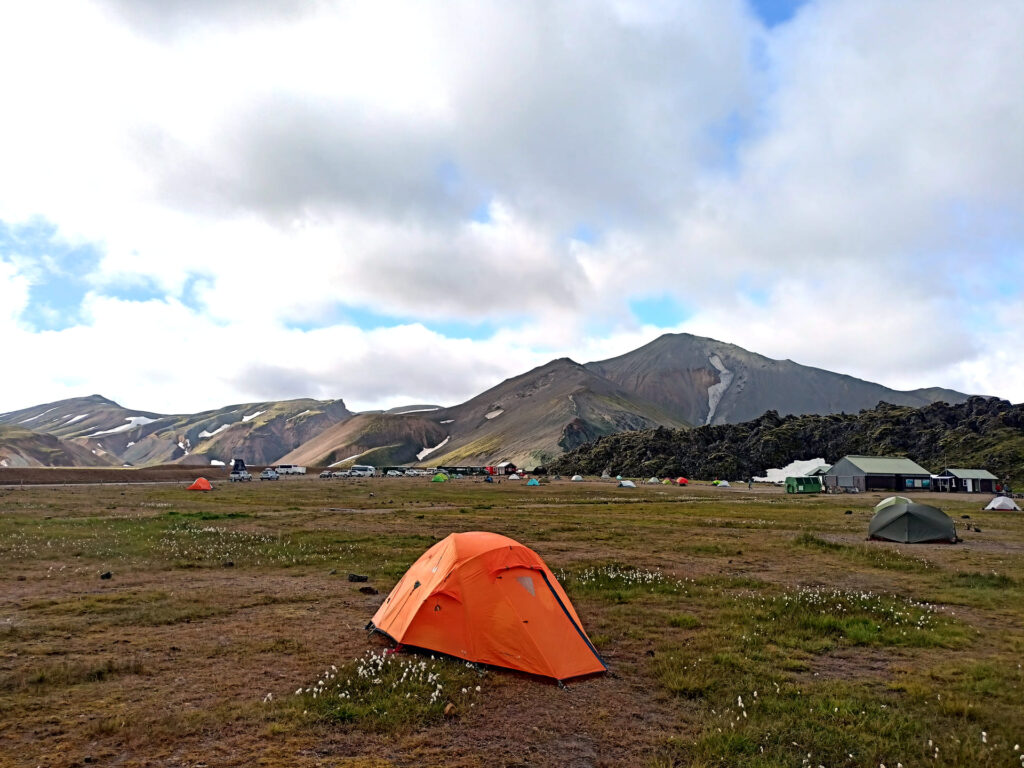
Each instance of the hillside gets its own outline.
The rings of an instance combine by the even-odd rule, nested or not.
[[[446,422],[450,441],[424,459],[435,464],[478,464],[507,459],[526,466],[547,463],[563,452],[603,435],[661,425],[684,427],[688,423],[674,417],[658,406],[620,388],[584,366],[566,358],[562,358],[510,379],[460,405],[437,412],[438,421]]]
[[[938,401],[961,403],[968,397],[960,392],[938,388],[898,391],[850,376],[798,364],[790,360],[774,360],[730,344],[688,334],[666,334],[646,345],[619,357],[587,364],[588,368],[635,395],[659,406],[677,418],[696,425],[745,422],[771,410],[783,415],[806,414],[854,413],[880,402],[919,407]]]
[[[229,461],[235,455],[255,464],[271,463],[331,426],[352,416],[341,400],[323,401],[307,399],[240,404],[194,414],[168,415],[127,409],[99,395],[50,403],[0,415],[0,424],[30,427],[35,431],[55,436],[100,455],[106,455],[112,463],[142,466],[171,463],[206,464]]]
[[[364,413],[355,416],[324,431],[281,458],[281,462],[314,466],[344,465],[359,462],[379,466],[414,463],[418,452],[426,445],[435,445],[446,438],[445,427],[421,413],[401,414],[379,413]]]
[[[52,435],[45,434],[18,427],[0,425],[0,468],[48,467],[104,467],[111,466],[111,460],[109,456],[92,452],[87,448],[60,439]]]
[[[881,403],[874,409],[855,414],[782,416],[772,411],[743,424],[706,426],[688,430],[657,429],[605,437],[566,454],[551,466],[552,472],[594,474],[607,470],[631,476],[685,476],[698,479],[726,478],[733,479],[765,474],[767,468],[784,466],[795,460],[823,456],[830,464],[847,454],[908,456],[935,473],[947,466],[986,468],[998,476],[1024,482],[1024,406],[993,398],[972,397],[960,404],[935,403],[918,409]]]
[[[449,408],[412,406],[385,413],[361,414],[331,429],[282,459],[292,463],[327,464],[347,460],[380,465],[406,463],[437,464],[484,464],[507,459],[530,467],[551,460],[564,450],[606,434],[664,424],[686,426],[657,407],[626,392],[571,360],[560,359],[508,380],[462,404]]]

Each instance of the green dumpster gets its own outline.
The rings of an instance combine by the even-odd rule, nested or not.
[[[822,485],[821,478],[816,476],[812,477],[805,477],[787,477],[785,483],[786,493],[821,493],[823,489]]]

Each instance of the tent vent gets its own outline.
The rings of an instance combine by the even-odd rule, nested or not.
[[[533,580],[530,576],[521,576],[516,579],[531,596],[536,596]]]

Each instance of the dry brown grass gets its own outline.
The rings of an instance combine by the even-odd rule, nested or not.
[[[423,480],[328,481],[289,478],[277,484],[227,486],[204,496],[170,486],[0,489],[0,766],[157,765],[206,766],[583,766],[712,764],[769,764],[741,743],[713,741],[721,708],[737,686],[758,679],[798,687],[826,699],[845,691],[898,704],[928,723],[965,722],[964,729],[1024,740],[1019,723],[987,724],[987,701],[1003,706],[1024,698],[1010,660],[1024,656],[1024,516],[981,512],[978,498],[940,499],[958,522],[964,513],[983,530],[957,546],[861,548],[873,497],[794,498],[767,491],[653,488],[626,491],[599,483],[489,486],[468,481],[438,487]],[[505,533],[536,549],[552,568],[570,575],[611,563],[660,573],[687,586],[680,592],[566,585],[586,626],[614,673],[560,688],[548,682],[498,670],[488,673],[481,695],[440,722],[379,730],[310,720],[288,703],[297,686],[310,684],[325,667],[353,660],[384,645],[362,629],[401,572],[433,541],[453,531],[483,529]],[[798,637],[781,627],[767,642],[736,644],[750,626],[737,606],[815,584],[937,602],[957,628],[947,647],[860,645],[838,636]],[[662,669],[669,656],[710,658],[721,657],[691,696],[678,695]],[[380,595],[364,595],[345,579],[350,570],[369,575]],[[956,680],[941,713],[921,704]],[[981,765],[1012,765],[1010,753],[985,760],[964,752]],[[877,755],[864,753],[845,765],[878,765]],[[1003,676],[1010,692],[990,691],[993,677]],[[202,547],[166,543],[189,537],[202,538]],[[917,742],[902,764],[920,764]],[[817,546],[803,533],[845,548]],[[830,749],[824,729],[821,744],[799,752]],[[763,733],[745,734],[755,747]]]

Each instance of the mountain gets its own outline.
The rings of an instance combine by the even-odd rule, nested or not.
[[[934,473],[948,466],[987,469],[997,475],[1024,482],[1024,405],[1013,405],[997,398],[969,397],[965,402],[952,405],[941,402],[917,408],[880,403],[876,408],[856,414],[781,416],[773,410],[746,423],[704,426],[688,430],[658,429],[608,436],[569,452],[551,465],[552,472],[595,474],[605,471],[636,477],[684,476],[699,479],[724,478],[735,479],[764,474],[768,468],[783,467],[793,461],[822,456],[831,464],[847,454],[908,456]]]
[[[118,465],[125,463],[137,466],[170,463],[208,464],[228,461],[235,456],[242,456],[254,465],[271,463],[321,432],[352,415],[341,400],[321,401],[306,399],[240,404],[194,414],[168,415],[127,409],[99,395],[50,403],[0,415],[0,423],[26,428],[56,437],[86,449],[90,455],[106,456],[110,462]]]
[[[730,344],[688,334],[666,334],[646,345],[621,356],[587,364],[587,368],[637,396],[660,406],[678,419],[697,425],[745,422],[771,410],[783,415],[850,413],[873,407],[880,402],[919,407],[938,401],[957,403],[964,402],[968,396],[951,390],[937,388],[899,391],[849,376],[798,364],[790,360],[774,360]]]
[[[547,462],[564,451],[605,434],[664,425],[683,427],[687,423],[665,412],[662,408],[621,389],[578,363],[562,358],[505,381],[462,404],[449,408],[423,407],[400,409],[401,413],[363,414],[335,427],[283,458],[285,462],[314,464],[347,461],[380,465],[419,462],[432,465],[484,464],[507,460],[530,466]]]
[[[564,357],[507,380],[461,404],[449,407],[421,404],[353,415],[340,400],[319,401],[308,399],[240,404],[194,414],[169,415],[128,409],[99,395],[50,403],[0,415],[0,423],[58,437],[114,464],[220,463],[239,455],[255,465],[283,462],[313,466],[357,461],[376,465],[420,463],[433,465],[486,464],[509,460],[528,467],[549,462],[564,452],[606,435],[661,426],[672,428],[745,422],[769,411],[784,415],[854,413],[880,402],[917,407],[940,401],[962,404],[968,395],[940,388],[898,391],[846,375],[762,356],[730,344],[687,334],[667,334],[625,355],[581,365]]]
[[[111,466],[112,463],[108,456],[93,454],[88,448],[62,440],[52,435],[41,433],[15,426],[0,425],[0,467],[84,466]]]

